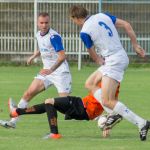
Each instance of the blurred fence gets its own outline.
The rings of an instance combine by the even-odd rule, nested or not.
[[[119,18],[125,19],[131,23],[136,33],[139,43],[143,46],[146,51],[146,55],[150,55],[150,8],[150,0],[106,0],[108,1],[103,0],[102,9],[102,11],[108,11],[113,14],[117,16]],[[133,55],[136,53],[134,53],[130,43],[130,41],[125,32],[120,30],[120,34],[121,40],[124,46],[128,53],[128,55]]]
[[[36,18],[38,13],[43,11],[49,13],[51,18],[51,24],[52,28],[59,32],[62,35],[65,49],[68,55],[72,56],[72,59],[78,59],[80,64],[81,56],[87,55],[86,49],[84,47],[79,38],[79,33],[80,29],[69,20],[68,13],[68,9],[71,5],[76,4],[80,4],[87,8],[91,14],[97,13],[101,9],[103,12],[108,11],[113,14],[120,18],[125,19],[131,23],[136,32],[138,39],[139,43],[146,49],[146,54],[150,55],[150,10],[150,1],[146,0],[98,0],[39,0],[0,0],[0,56],[9,55],[9,59],[14,59],[16,55],[20,57],[19,61],[23,60],[23,56],[27,56],[27,55],[32,53],[36,47],[35,41],[34,39],[34,35],[36,31]],[[124,31],[120,30],[120,35],[122,43],[129,55],[133,55],[135,54],[132,49],[129,38],[127,36]]]

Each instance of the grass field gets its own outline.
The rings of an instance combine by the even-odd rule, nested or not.
[[[20,120],[17,125],[17,129],[5,129],[0,126],[0,150],[66,150],[150,150],[150,136],[148,136],[148,140],[145,142],[141,142],[139,139],[138,129],[133,125],[124,120],[114,128],[109,138],[103,139],[101,135],[101,131],[99,130],[95,121],[74,121],[76,120],[68,121],[64,121],[63,116],[59,113],[59,130],[63,137],[62,139],[58,140],[43,140],[42,137],[49,131],[47,122],[46,114],[40,115],[22,116]],[[120,99],[127,105],[135,112],[139,114],[146,119],[150,118],[150,68],[129,68],[126,72],[124,80],[121,86]],[[0,67],[0,108],[3,110],[0,114],[0,119],[9,119],[8,111],[7,106],[7,99],[11,96],[18,102],[23,93],[29,85],[32,80],[34,76],[41,68],[33,65],[32,67]],[[85,96],[87,92],[84,88],[84,83],[86,79],[96,68],[94,67],[83,67],[81,71],[78,72],[76,66],[71,67],[71,71],[73,78],[73,82],[72,95]],[[30,104],[31,105],[43,102],[45,98],[58,96],[57,95],[55,88],[51,88],[46,91],[40,94],[33,99]]]

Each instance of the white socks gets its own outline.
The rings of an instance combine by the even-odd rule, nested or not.
[[[110,114],[110,113],[113,114],[111,113],[115,114],[119,114],[124,118],[133,124],[135,124],[140,129],[146,124],[146,120],[145,120],[139,116],[134,113],[122,103],[119,101],[117,102],[113,110],[110,109],[102,105],[101,93],[101,89],[98,89],[94,94],[94,96],[101,104],[106,112]]]
[[[119,101],[118,101],[115,106],[113,110],[115,113],[119,114],[124,118],[133,124],[135,124],[140,129],[146,124],[146,120],[145,120],[139,116],[137,115],[128,108],[122,103]]]
[[[22,98],[18,104],[18,108],[26,108],[28,104],[28,102]],[[14,117],[16,118],[11,118],[10,122],[15,123],[16,124],[19,119],[19,117]]]
[[[22,98],[18,104],[18,108],[26,108],[28,104],[28,101],[27,101]]]

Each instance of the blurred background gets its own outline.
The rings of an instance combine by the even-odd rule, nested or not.
[[[51,27],[57,31],[62,35],[64,45],[69,61],[73,61],[78,62],[78,69],[82,68],[81,67],[81,62],[86,62],[90,63],[92,62],[86,50],[79,37],[80,28],[73,24],[69,19],[68,13],[68,9],[71,5],[75,4],[79,4],[85,6],[89,11],[91,15],[100,12],[108,12],[122,19],[129,21],[133,27],[137,35],[138,41],[141,45],[146,51],[147,58],[143,59],[138,59],[133,50],[129,39],[124,31],[122,30],[119,31],[122,43],[130,58],[131,62],[141,63],[146,63],[150,62],[149,55],[150,57],[150,0],[0,0],[0,63],[8,63],[14,62],[22,64],[26,61],[27,57],[32,54],[37,47],[35,36],[35,34],[37,31],[37,17],[40,12],[47,12],[50,14],[51,22]]]

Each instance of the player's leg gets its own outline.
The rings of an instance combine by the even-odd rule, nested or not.
[[[70,115],[70,119],[85,120],[89,120],[88,116],[83,105],[82,100],[82,99],[78,97],[69,96],[67,97],[62,97],[51,99],[47,99],[45,102],[47,114],[50,130],[50,134],[44,138],[52,138],[51,136],[56,134],[56,135],[60,133],[58,133],[57,118],[57,110],[62,113],[64,114],[68,114],[69,117]]]
[[[43,91],[44,89],[45,91],[45,88],[44,81],[40,79],[36,79],[36,77],[32,82],[28,89],[26,90],[23,96],[18,104],[18,107],[21,108],[26,108],[28,104],[29,101],[35,96],[39,93]],[[17,118],[13,118],[10,120],[11,124],[16,124],[19,118],[15,117]]]
[[[10,101],[11,104],[9,108],[10,112],[10,117],[14,118],[14,121],[16,117],[17,119],[20,115],[35,114],[39,114],[44,113],[46,112],[45,108],[45,104],[44,103],[36,105],[26,108],[17,108],[15,104],[14,106],[14,102],[10,99],[11,103]],[[8,121],[0,120],[0,125],[6,128],[15,128],[16,126],[16,124],[10,121]]]
[[[103,76],[102,79],[101,88],[102,92],[101,99],[102,97],[102,102],[103,106],[104,106],[112,110],[116,104],[117,100],[116,99],[116,92],[119,84],[120,83],[115,80],[109,77],[105,76]]]
[[[10,110],[10,116],[13,117],[17,117],[21,115],[36,114],[41,114],[46,112],[45,107],[45,103],[41,103],[41,104],[34,105],[30,107],[26,108],[17,108],[12,106]]]
[[[70,95],[71,91],[71,82],[66,78],[68,81],[64,83],[63,83],[60,85],[59,85],[56,83],[55,85],[58,91],[59,96],[62,97],[66,97]],[[66,113],[65,115],[65,119],[69,119],[70,118]],[[62,81],[62,80],[61,79],[61,81]],[[60,81],[60,83],[61,83],[61,82]]]
[[[32,82],[28,89],[26,90],[23,96],[18,104],[18,107],[21,108],[26,108],[27,106],[29,101],[36,95],[49,87],[52,83],[48,80],[47,79],[46,77],[39,75],[38,74]],[[16,124],[19,119],[19,117],[14,117],[16,118],[13,118],[9,121],[5,121],[6,123],[4,124],[8,125],[5,127],[9,128],[8,127],[12,128],[11,127],[13,128],[16,127]],[[11,104],[9,101],[9,108]]]
[[[94,96],[101,104],[106,112],[109,114],[107,118],[107,123],[110,123],[108,124],[107,124],[107,128],[108,128],[112,127],[111,128],[121,121],[122,120],[122,116],[113,112],[113,109],[111,107],[111,103],[118,101],[118,96],[117,98],[118,91],[118,87],[120,84],[114,80],[113,81],[109,80],[109,78],[105,76],[104,77],[103,75],[101,84],[101,88],[100,90],[98,86],[97,89],[94,90],[96,91],[95,93],[93,89]],[[111,114],[115,114],[113,120],[109,119],[109,116],[113,115]],[[112,101],[108,99],[110,98],[108,97],[112,97]],[[112,87],[109,89],[107,88]],[[103,89],[103,93],[102,91]],[[110,103],[110,107],[109,105]],[[106,128],[105,129],[106,131]]]
[[[118,82],[110,78],[105,76],[102,80],[102,101],[104,106],[107,107],[108,107],[113,110],[113,112],[120,115],[124,118],[130,122],[134,124],[138,127],[140,131],[141,139],[142,140],[146,138],[146,134],[149,128],[149,122],[146,122],[146,120],[142,118],[133,112],[126,106],[121,102],[116,100],[115,97],[115,93],[116,89],[118,86]],[[106,123],[107,126],[112,125],[115,119],[115,118],[110,116],[108,119],[108,121]],[[142,131],[141,131],[143,128],[146,133],[142,134]],[[147,130],[144,129],[146,128]]]
[[[101,88],[98,87],[98,83],[100,83],[102,79],[102,73],[98,70],[94,72],[87,80],[85,85],[90,91],[91,92],[92,92],[94,96],[98,101],[99,99],[99,101],[104,108],[106,112],[111,113],[112,113],[112,110],[108,108],[103,105],[101,96],[102,92]]]
[[[57,112],[53,105],[54,105],[54,100],[52,97],[51,99],[47,99],[45,102],[45,107],[47,114],[48,121],[50,129],[50,133],[54,134],[58,134],[57,119]]]
[[[21,98],[20,103],[17,105],[23,107],[23,103],[22,105],[21,102],[23,100],[27,102],[28,102],[35,96],[39,93],[43,91],[44,89],[45,91],[45,88],[44,81],[40,79],[34,79],[29,87],[24,93],[22,99]]]
[[[97,87],[98,82],[100,82],[102,78],[102,73],[97,70],[89,76],[85,83],[85,89],[86,87],[89,91],[93,91],[91,90],[95,89],[96,85]]]
[[[61,136],[58,131],[57,118],[57,110],[60,111],[60,112],[65,114],[66,112],[70,107],[69,98],[67,97],[60,97],[58,98],[50,98],[45,101],[45,107],[47,114],[48,121],[50,129],[50,134],[47,135],[43,138],[45,139],[52,138],[56,139],[61,138]]]
[[[148,121],[147,121],[141,117],[136,114],[125,105],[122,102],[118,101],[115,106],[113,110],[116,113],[120,114],[124,118],[130,122],[135,125],[139,128],[140,135],[140,139],[143,141],[144,140],[146,140],[147,133],[150,127],[150,122]],[[113,117],[110,117],[110,119],[113,119]]]
[[[35,96],[39,93],[43,91],[44,89],[45,91],[45,88],[43,80],[38,79],[34,79],[28,88],[24,93],[19,103],[18,102],[18,107],[21,108],[26,108],[28,104],[29,101]]]
[[[24,93],[18,105],[19,108],[23,108],[27,107],[28,102],[35,96],[41,92],[45,90],[50,86],[52,85],[52,82],[49,80],[50,76],[42,76],[38,74],[32,82],[28,88]]]
[[[141,124],[141,125],[142,127],[144,123],[145,124],[143,120],[139,118],[138,120],[139,123],[136,122],[135,119],[137,120],[137,118],[139,117],[135,117],[135,114],[131,113],[131,111],[122,103],[117,101],[115,97],[115,93],[118,86],[118,82],[113,79],[110,78],[106,76],[104,76],[102,80],[102,98],[101,96],[102,100],[102,104],[106,107],[107,107],[112,110],[113,110],[114,113],[119,114],[129,121],[133,123],[134,121],[134,124],[138,124],[140,128],[140,124]],[[97,100],[99,94],[97,92]],[[100,98],[99,99],[100,101]],[[143,122],[141,123],[140,122]]]
[[[57,89],[58,93],[60,97],[64,97],[69,96],[69,95],[71,92],[71,86],[72,82],[71,75],[70,73],[62,73],[62,74],[57,76],[57,78],[54,78],[53,83],[54,81],[54,84]],[[65,119],[69,119],[69,117],[66,113],[65,115]]]
[[[110,78],[105,76],[102,80],[102,97],[103,105],[110,108],[111,109],[117,114],[119,114],[132,123],[136,125],[139,125],[137,126],[141,129],[144,126],[146,122],[145,120],[134,113],[126,106],[121,102],[116,100],[115,97],[115,92],[118,86],[118,82]]]
[[[124,71],[128,64],[128,60],[127,56],[119,52],[119,53],[112,56],[106,57],[105,60],[105,64],[101,66],[98,70],[103,76],[102,77],[101,89],[92,89],[96,91],[93,92],[95,98],[102,104],[105,111],[109,113],[113,113],[112,109],[117,101],[118,100],[116,92],[118,91],[118,87],[120,82],[123,78]],[[113,120],[113,123],[121,119],[121,115],[120,117],[116,117],[116,120]],[[99,75],[98,72],[97,75]],[[103,94],[102,95],[102,96],[99,95]],[[102,92],[101,90],[102,88]],[[122,57],[123,56],[125,57]]]
[[[112,109],[108,108],[109,107],[104,106],[102,101],[101,94],[102,93],[100,88],[98,86],[99,82],[101,82],[103,76],[101,72],[99,70],[99,69],[93,73],[88,79],[86,83],[88,86],[91,86],[87,88],[89,88],[89,89],[91,88],[92,93],[93,92],[95,98],[98,99],[101,104],[106,112],[110,114],[114,113],[113,112]],[[111,124],[111,128],[113,126],[122,120],[122,116],[118,115],[115,115],[115,117],[113,121],[113,124]],[[118,87],[118,85],[116,90],[114,89],[115,90],[115,96],[117,100],[117,95],[118,93],[116,93],[117,91],[118,92]],[[89,83],[91,84],[88,84]]]

